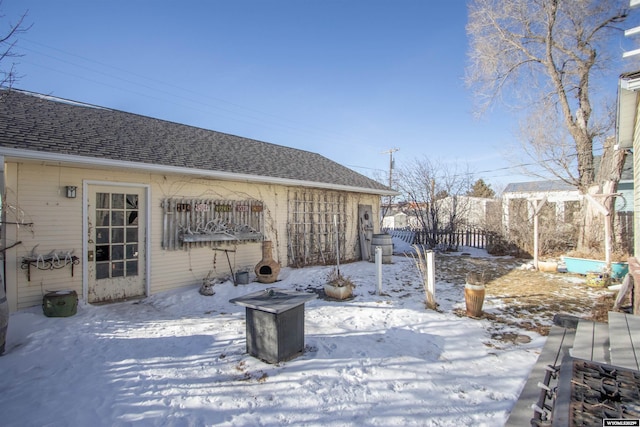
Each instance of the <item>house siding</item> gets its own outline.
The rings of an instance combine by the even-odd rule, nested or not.
[[[8,296],[13,294],[18,308],[34,305],[41,300],[44,293],[63,289],[76,290],[80,295],[82,287],[82,269],[75,265],[73,278],[70,267],[54,270],[40,270],[31,267],[31,281],[27,280],[26,270],[22,269],[21,259],[33,251],[39,254],[46,254],[52,251],[74,251],[74,255],[81,256],[82,244],[81,228],[82,218],[80,190],[76,199],[68,199],[63,195],[64,185],[75,185],[81,177],[79,169],[63,169],[56,166],[7,163],[6,208],[7,222],[32,223],[33,225],[25,225],[7,224],[7,242],[22,242],[13,249],[6,251]]]
[[[83,271],[84,267],[82,226],[83,222],[83,182],[125,183],[146,186],[150,189],[150,221],[147,225],[150,236],[149,271],[149,290],[151,294],[187,286],[199,285],[210,271],[213,277],[223,277],[229,275],[229,267],[225,253],[206,247],[194,247],[177,250],[162,249],[163,215],[161,204],[163,199],[180,197],[189,198],[242,200],[255,199],[264,202],[265,239],[273,241],[273,256],[283,267],[287,265],[288,186],[202,179],[189,176],[156,174],[42,164],[34,162],[9,162],[5,165],[7,222],[33,223],[32,226],[7,224],[7,240],[9,244],[20,241],[18,245],[6,251],[6,275],[7,293],[11,311],[41,304],[43,294],[50,291],[73,290],[83,296]],[[346,193],[347,243],[344,254],[347,259],[355,259],[358,246],[358,204],[373,205],[374,217],[378,217],[380,198],[377,194]],[[81,260],[74,268],[72,277],[70,267],[44,271],[31,268],[31,281],[27,280],[26,271],[21,268],[21,260],[35,248],[36,253],[46,254],[52,251],[73,251]],[[262,258],[261,242],[222,243],[216,247],[233,251],[228,253],[233,270],[252,269]],[[66,185],[77,186],[77,197],[71,200],[65,197]]]
[[[634,193],[634,236],[637,236],[634,240],[634,254],[637,256],[640,252],[640,227],[640,186],[637,184],[640,183],[640,117],[638,104],[636,104],[636,110],[634,131],[633,140],[633,168],[635,188]]]

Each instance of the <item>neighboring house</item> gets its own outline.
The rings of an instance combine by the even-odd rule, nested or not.
[[[465,196],[450,196],[438,201],[438,208],[437,212],[440,228],[447,228],[453,215],[455,217],[456,227],[477,227],[481,228],[486,226],[496,214],[496,208],[499,213],[499,200],[491,198],[484,198]],[[424,203],[418,210],[415,203],[409,203],[408,202],[390,205],[389,212],[383,219],[383,228],[399,229],[408,227],[413,228],[422,228],[422,223],[418,218],[418,212],[426,213],[429,207]]]
[[[512,183],[508,184],[502,194],[502,205],[503,223],[508,231],[522,222],[532,219],[535,206],[532,201],[546,199],[545,209],[548,219],[552,218],[559,222],[572,223],[576,213],[580,211],[581,197],[577,188],[559,180],[543,181]]]
[[[466,226],[470,227],[485,228],[492,222],[495,214],[497,199],[466,196],[449,196],[437,202],[440,204],[440,223],[445,226],[449,224],[451,217],[455,216],[457,227]]]
[[[227,277],[231,270],[251,270],[262,259],[262,240],[273,241],[273,258],[285,267],[335,262],[335,244],[339,242],[342,259],[358,259],[360,248],[359,224],[379,217],[380,198],[397,194],[387,187],[315,153],[86,104],[15,90],[0,91],[0,164],[3,168],[2,232],[7,296],[12,311],[41,303],[44,292],[73,289],[87,302],[117,301],[201,283],[206,276]]]
[[[395,211],[388,214],[383,218],[382,227],[384,229],[403,229],[408,227],[408,218],[407,214],[401,211]]]
[[[532,201],[541,200],[546,197],[546,202],[541,211],[542,218],[546,222],[552,220],[559,224],[573,225],[584,199],[577,188],[560,180],[540,181],[508,184],[502,195],[503,222],[507,231],[512,229],[523,221],[530,221],[533,216],[535,205]],[[633,239],[628,230],[633,222],[631,217],[633,210],[633,158],[627,155],[620,180],[617,185],[614,210],[616,214],[616,239],[623,248],[631,247]],[[594,156],[594,166],[597,170],[600,164],[600,156]]]

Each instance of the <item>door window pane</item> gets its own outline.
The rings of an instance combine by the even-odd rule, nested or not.
[[[112,204],[111,208],[114,209],[124,209],[124,194],[112,194]]]
[[[124,245],[112,245],[111,248],[111,259],[114,260],[123,260],[124,258]]]
[[[112,225],[115,226],[123,226],[124,224],[124,212],[120,211],[112,211],[111,220],[112,218]]]
[[[105,210],[97,210],[96,213],[96,226],[109,226],[110,221],[109,220],[110,216],[109,215],[109,211]]]
[[[138,257],[138,255],[137,244],[129,244],[127,245],[126,246],[126,259],[134,259]]]
[[[113,228],[111,232],[111,243],[124,243],[124,229],[122,228]]]
[[[137,242],[138,240],[138,228],[127,228],[126,233],[126,242],[130,243],[133,242]]]
[[[138,211],[128,211],[127,214],[127,225],[131,226],[133,225],[137,225],[138,223]]]
[[[139,196],[135,194],[113,193],[96,193],[96,206],[95,253],[96,279],[103,279],[133,275],[138,275],[139,264],[137,260],[138,256],[139,226]]]
[[[109,261],[110,259],[110,249],[109,245],[98,245],[100,246],[96,246],[96,261],[98,262],[105,261]]]
[[[110,267],[110,263],[106,262],[107,263],[97,263],[96,266],[96,279],[108,279],[109,277]]]
[[[109,200],[110,200],[109,193],[97,193],[96,196],[96,208],[99,209],[107,209],[110,207]]]
[[[96,243],[109,243],[109,229],[107,228],[97,228],[96,231]]]
[[[138,275],[138,261],[127,261],[126,264],[126,275],[129,276],[134,276]]]
[[[112,278],[119,277],[123,277],[124,275],[124,263],[122,262],[113,262],[112,265],[111,274],[112,272]]]
[[[127,204],[126,208],[130,210],[137,210],[138,208],[138,195],[136,194],[128,194],[126,197],[127,201],[126,199]]]

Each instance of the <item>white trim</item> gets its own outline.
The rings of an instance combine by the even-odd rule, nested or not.
[[[85,262],[88,258],[88,249],[87,238],[89,234],[88,225],[88,187],[94,185],[103,186],[141,188],[145,189],[145,216],[146,220],[145,229],[145,295],[150,297],[151,253],[151,186],[148,184],[121,182],[83,180],[83,188],[82,195],[83,199],[82,208],[83,217],[82,226],[82,256],[83,268],[82,291],[84,301],[88,302],[88,269]]]
[[[69,164],[110,168],[131,169],[159,173],[166,173],[186,175],[195,175],[200,177],[232,181],[248,182],[294,186],[310,187],[387,196],[394,196],[400,194],[392,190],[381,190],[352,186],[311,181],[290,179],[220,171],[168,166],[137,162],[119,161],[108,159],[78,156],[19,149],[0,147],[0,155],[19,159],[55,162],[61,164]]]
[[[640,78],[620,78],[619,83],[619,88],[617,92],[616,131],[617,144],[622,148],[627,149],[633,147],[633,141],[636,118],[638,90],[640,90]]]
[[[634,35],[640,33],[640,26],[636,26],[636,27],[631,28],[624,31],[624,34],[626,37]]]
[[[88,270],[86,262],[88,258],[88,218],[88,189],[87,182],[83,180],[82,199],[82,257],[81,262],[83,266],[82,289],[82,297],[85,302],[88,302]]]
[[[636,78],[632,79],[621,78],[620,81],[620,88],[630,91],[636,91],[636,90],[640,89],[640,78]]]
[[[624,52],[623,53],[622,57],[625,58],[626,58],[640,54],[640,49],[635,49],[635,50]]]

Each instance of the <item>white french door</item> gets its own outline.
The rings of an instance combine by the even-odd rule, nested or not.
[[[146,295],[146,188],[129,186],[87,185],[87,226],[86,257],[85,263],[87,270],[87,302],[92,303],[117,301]]]

